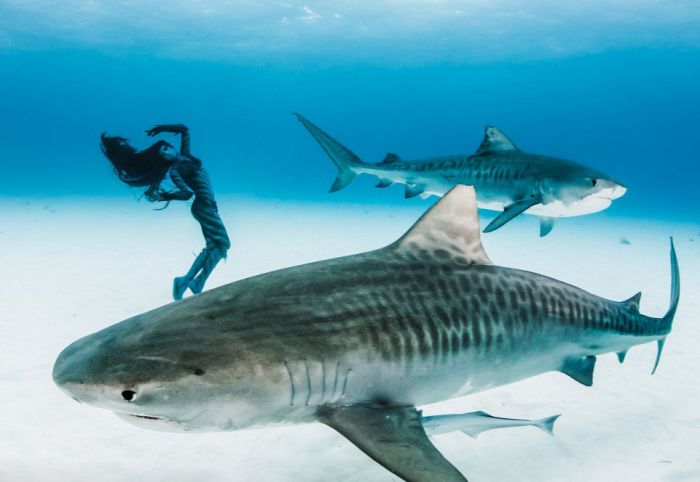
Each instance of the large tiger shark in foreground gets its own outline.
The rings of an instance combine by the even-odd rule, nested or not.
[[[299,114],[295,115],[320,145],[338,168],[338,175],[330,191],[335,192],[345,187],[359,174],[375,175],[379,180],[377,187],[384,188],[396,183],[405,184],[405,197],[442,195],[457,184],[471,185],[476,188],[480,208],[502,212],[483,231],[494,231],[521,213],[537,215],[540,221],[540,236],[546,236],[552,229],[556,218],[583,215],[602,211],[611,205],[612,201],[624,195],[627,188],[602,172],[571,161],[522,151],[504,134],[495,127],[487,125],[483,141],[475,154],[437,157],[421,160],[404,160],[390,152],[381,163],[366,163],[341,143]]]
[[[57,358],[52,375],[58,386],[77,401],[114,412],[127,421],[152,428],[185,431],[229,431],[265,425],[320,422],[333,428],[386,469],[410,482],[467,480],[433,445],[426,434],[455,429],[476,432],[500,425],[535,424],[549,432],[553,419],[537,422],[496,419],[480,412],[461,418],[422,418],[417,407],[499,386],[551,371],[560,371],[586,386],[592,384],[596,356],[613,351],[622,359],[630,346],[655,341],[659,344],[656,366],[679,301],[679,275],[675,252],[671,243],[671,301],[667,314],[657,319],[639,313],[639,294],[624,302],[609,301],[563,282],[534,273],[492,265],[481,243],[474,188],[457,186],[435,204],[402,238],[388,246],[374,251],[284,269],[241,280],[125,320],[71,344]]]

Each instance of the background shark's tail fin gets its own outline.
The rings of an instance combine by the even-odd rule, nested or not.
[[[294,114],[319,144],[328,155],[337,167],[339,172],[337,177],[330,189],[330,192],[338,191],[350,184],[357,174],[353,169],[364,164],[361,159],[346,147],[315,125],[299,114],[295,113]]]
[[[551,435],[554,435],[553,431],[555,422],[562,415],[560,414],[541,419],[536,421],[536,426],[543,431]]]
[[[670,242],[671,248],[670,252],[671,270],[671,286],[670,305],[668,310],[661,320],[662,325],[667,333],[670,332],[679,301],[680,293],[680,277],[678,263],[673,241],[671,237]],[[654,374],[658,366],[663,349],[666,337],[665,335],[657,340],[657,354],[652,374]]]

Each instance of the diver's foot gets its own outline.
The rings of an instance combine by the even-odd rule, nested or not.
[[[195,278],[189,283],[189,287],[192,292],[192,293],[197,294],[201,293],[203,290],[204,285],[206,281],[206,277],[204,280],[201,276],[199,276]]]
[[[173,298],[176,300],[181,300],[184,294],[188,287],[189,281],[188,277],[182,276],[184,277],[178,277],[174,278],[173,285]]]

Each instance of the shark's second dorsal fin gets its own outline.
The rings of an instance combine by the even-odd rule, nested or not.
[[[381,162],[381,164],[386,164],[395,162],[401,160],[401,159],[397,154],[393,153],[387,153],[385,157]]]
[[[639,312],[640,306],[640,302],[642,294],[642,292],[639,292],[634,295],[628,299],[621,302],[624,305],[631,308],[637,312]]]
[[[493,153],[513,151],[517,151],[519,150],[509,138],[498,129],[492,126],[486,126],[485,129],[484,137],[480,146],[475,155],[480,155],[489,153]]]
[[[444,259],[451,257],[457,260],[461,259],[471,264],[492,264],[481,243],[475,191],[471,186],[458,185],[451,190],[419,219],[408,232],[390,247],[403,251],[412,251]]]

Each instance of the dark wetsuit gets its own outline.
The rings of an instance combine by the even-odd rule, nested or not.
[[[201,292],[206,281],[211,272],[219,261],[226,258],[226,254],[230,246],[230,241],[224,224],[220,217],[209,177],[200,160],[190,154],[190,136],[187,127],[183,125],[168,125],[159,127],[164,131],[177,133],[181,134],[181,146],[179,158],[170,169],[170,176],[177,190],[169,193],[168,198],[175,200],[188,200],[194,193],[194,200],[191,207],[192,216],[200,223],[206,246],[198,256],[186,276],[176,278],[173,292],[176,299],[180,298],[188,286],[195,294]]]

